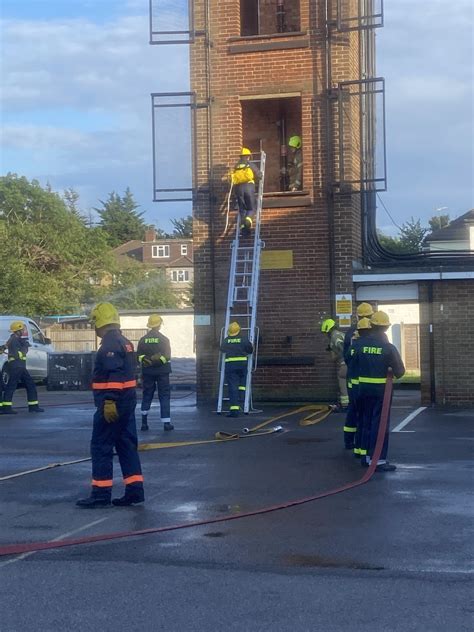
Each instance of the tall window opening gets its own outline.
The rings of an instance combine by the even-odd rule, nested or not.
[[[241,0],[240,4],[241,22],[241,36],[246,36],[269,35],[280,33],[296,32],[300,30],[300,11],[299,0]]]
[[[242,110],[243,145],[255,153],[261,150],[266,151],[265,192],[301,191],[303,187],[302,171],[304,143],[302,135],[301,97],[286,97],[284,98],[273,98],[242,100],[241,104]],[[290,146],[290,139],[295,146],[295,138],[299,138],[302,144],[299,148]]]

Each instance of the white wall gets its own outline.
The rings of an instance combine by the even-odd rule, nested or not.
[[[402,352],[401,348],[400,325],[402,324],[419,324],[420,320],[418,303],[386,304],[378,303],[378,309],[385,312],[389,315],[391,326],[387,332],[387,335],[390,341]]]
[[[170,340],[172,355],[175,358],[195,358],[194,343],[194,317],[193,313],[174,314],[166,314],[162,314],[163,322],[161,330]],[[120,315],[121,325],[122,329],[146,329],[149,314],[144,315]]]

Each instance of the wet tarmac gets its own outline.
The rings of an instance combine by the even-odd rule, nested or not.
[[[390,457],[398,466],[396,473],[377,474],[367,485],[312,503],[266,515],[149,536],[0,558],[0,628],[1,632],[74,630],[256,631],[361,631],[370,628],[381,631],[461,632],[474,629],[473,590],[473,410],[429,409],[421,411],[400,431],[391,434]],[[212,443],[141,452],[148,500],[143,507],[82,510],[74,506],[76,498],[88,493],[90,462],[85,462],[0,481],[0,545],[148,528],[236,514],[330,490],[362,477],[362,467],[342,446],[343,415],[334,414],[315,426],[300,427],[301,414],[278,419],[282,433],[224,443]],[[40,393],[46,413],[34,416],[21,409],[17,416],[0,416],[0,478],[44,465],[87,458],[93,408],[90,393]],[[155,406],[150,414],[151,432],[138,434],[144,443],[212,439],[217,430],[237,432],[293,407],[262,406],[263,412],[233,420],[196,407],[192,391],[173,391],[173,433],[163,433]],[[420,406],[417,391],[401,391],[395,395],[391,427],[395,428]],[[121,492],[120,471],[116,467],[116,494]]]

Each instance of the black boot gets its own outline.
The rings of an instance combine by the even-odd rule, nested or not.
[[[44,409],[40,407],[39,406],[38,404],[28,405],[28,411],[31,413],[39,413],[44,412]]]
[[[120,498],[116,498],[111,501],[114,506],[129,506],[139,504],[144,502],[145,498],[143,489],[141,490],[136,490],[132,492],[125,492],[124,496]]]
[[[141,431],[148,431],[149,429],[149,427],[147,421],[147,415],[143,415],[142,413],[142,420]]]
[[[235,410],[231,410],[226,416],[227,417],[236,418],[234,417],[239,417],[239,411]]]
[[[163,427],[164,431],[170,431],[174,429],[174,426],[170,423],[172,422],[164,422]]]
[[[11,405],[6,405],[4,404],[1,408],[1,414],[17,414],[17,411],[13,409]]]
[[[94,496],[90,496],[90,497],[78,500],[76,503],[76,506],[84,508],[89,508],[106,507],[110,506],[111,502],[110,498]]]
[[[376,471],[380,471],[385,472],[394,471],[397,469],[395,465],[388,462],[380,464],[379,463],[376,467]]]

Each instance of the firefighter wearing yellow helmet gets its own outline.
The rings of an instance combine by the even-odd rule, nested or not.
[[[349,401],[344,431],[344,443],[345,449],[355,449],[354,439],[357,428],[357,413],[352,398],[354,392],[348,376],[347,386],[349,397]],[[349,367],[349,356],[351,345],[357,337],[359,331],[358,324],[362,318],[370,318],[374,312],[372,305],[366,302],[362,302],[357,306],[356,313],[358,323],[350,327],[345,334],[343,352],[345,362]]]
[[[261,176],[260,172],[251,162],[252,153],[249,148],[243,147],[240,154],[240,158],[234,167],[230,174],[233,190],[238,204],[240,228],[241,232],[244,236],[249,236],[253,224],[253,220],[256,209],[256,183]]]
[[[391,368],[396,378],[402,377],[406,371],[398,351],[394,345],[389,342],[386,333],[391,321],[384,311],[377,311],[371,317],[369,334],[360,338],[361,342],[355,346],[353,355],[354,377],[358,382],[357,405],[360,412],[361,427],[360,452],[362,465],[370,465],[378,435],[388,369]],[[387,430],[380,458],[376,467],[377,471],[392,471],[396,469],[395,465],[389,463],[387,459],[389,432],[389,424]]]
[[[357,369],[354,357],[359,346],[364,344],[365,338],[370,334],[371,328],[371,323],[369,317],[363,317],[358,320],[355,333],[352,339],[349,351],[346,355],[345,359],[347,366],[347,382],[349,398],[349,404],[344,427],[344,444],[346,449],[352,449],[355,457],[366,456],[366,450],[361,450],[361,439],[362,417],[358,403],[358,386]]]
[[[229,406],[229,410],[228,417],[238,417],[241,409],[241,402],[245,398],[248,361],[248,356],[253,353],[253,346],[246,335],[241,330],[240,324],[234,321],[229,324],[227,334],[220,347],[221,352],[225,355],[225,380],[228,386]]]
[[[347,368],[343,356],[343,350],[344,334],[338,330],[335,320],[328,318],[321,323],[321,332],[327,335],[329,339],[327,348],[336,364],[338,381],[338,403],[341,410],[346,410],[349,400],[346,381]]]
[[[90,320],[101,343],[95,358],[92,386],[96,411],[94,415],[91,443],[92,483],[90,496],[77,501],[77,506],[84,508],[92,508],[109,506],[111,502],[116,506],[128,506],[144,502],[143,476],[137,449],[137,436],[135,415],[136,401],[136,357],[132,343],[121,334],[119,312],[110,302],[98,303],[91,313]],[[113,452],[117,452],[125,486],[125,492],[122,497],[111,500],[113,481]]]
[[[147,325],[149,332],[139,340],[137,351],[139,362],[142,368],[143,388],[143,394],[141,407],[142,421],[141,430],[146,432],[149,428],[148,423],[148,416],[156,389],[158,393],[158,397],[160,404],[160,415],[164,431],[170,431],[174,429],[170,416],[170,384],[171,362],[171,349],[169,339],[160,331],[163,321],[161,316],[153,313],[148,319]]]
[[[294,192],[302,190],[302,173],[303,167],[302,144],[301,136],[294,135],[290,137],[288,143],[290,154],[288,163],[289,183],[289,190]]]
[[[11,322],[10,327],[11,336],[5,345],[8,351],[8,381],[5,387],[3,398],[3,402],[0,408],[1,414],[17,414],[12,405],[13,396],[18,385],[21,381],[25,385],[27,393],[28,409],[29,413],[39,413],[45,410],[39,407],[37,390],[34,381],[26,367],[26,360],[29,347],[29,343],[25,324],[20,320]],[[0,377],[3,382],[3,376]]]

